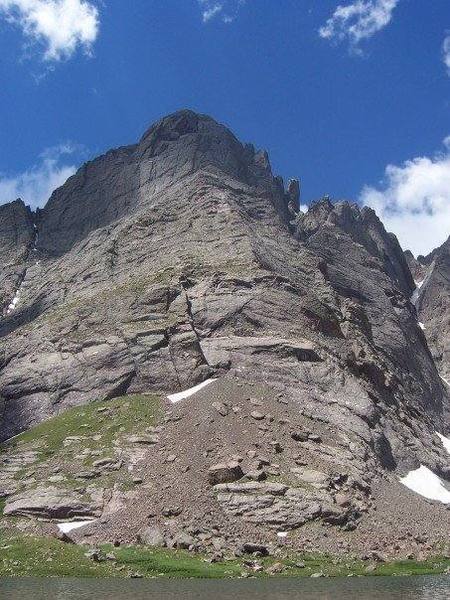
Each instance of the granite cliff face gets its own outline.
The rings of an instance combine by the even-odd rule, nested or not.
[[[200,424],[209,420],[208,405],[225,405],[221,413],[239,415],[252,393],[246,386],[258,385],[266,412],[248,418],[304,427],[306,421],[321,431],[301,440],[306,453],[301,467],[322,468],[329,474],[346,471],[334,494],[351,478],[357,503],[339,523],[354,522],[369,506],[371,479],[404,473],[423,464],[443,478],[449,477],[448,454],[434,434],[448,429],[449,399],[411,301],[415,286],[408,263],[395,237],[387,232],[373,211],[344,202],[333,204],[326,198],[314,204],[306,215],[299,213],[299,185],[293,180],[285,190],[282,180],[273,176],[267,154],[239,142],[231,132],[208,117],[182,110],[150,127],[138,144],[115,150],[87,164],[54,193],[45,207],[34,215],[19,201],[0,208],[0,297],[2,304],[0,370],[0,438],[7,439],[70,407],[129,394],[155,392],[174,393],[214,377],[217,381],[201,393],[202,413],[182,429],[187,447],[195,439],[219,438],[216,461],[244,451],[260,437],[286,435],[269,424],[249,434],[244,424],[228,423],[225,438],[220,422],[203,430]],[[449,296],[443,282],[449,253],[445,248],[427,260],[435,265],[418,303],[419,318],[437,326],[429,342],[436,359],[447,354],[448,344],[437,327],[438,309]],[[279,511],[293,527],[322,516],[325,523],[333,522],[329,505],[337,502],[331,498],[311,499],[300,520],[295,518],[300,500],[279,501]],[[235,521],[246,511],[254,515],[245,522],[264,522],[263,513],[252,505],[256,491],[243,490],[253,498],[239,513],[232,490],[224,488],[209,514],[222,508]],[[180,434],[167,417],[166,445],[171,448]],[[142,523],[137,516],[126,526],[131,541]],[[295,431],[281,445],[294,453]],[[141,502],[165,503],[147,490]],[[157,468],[170,479],[173,460]],[[260,492],[275,496],[288,494],[287,489]],[[200,408],[188,403],[191,418]],[[190,521],[201,518],[191,506]],[[174,470],[173,480],[175,488],[181,472]],[[7,309],[20,290],[14,310]],[[197,464],[206,461],[198,448]],[[284,405],[289,413],[277,414]]]
[[[5,314],[14,293],[12,286],[3,288],[4,317],[0,324],[0,335],[3,339],[0,390],[5,401],[2,436],[9,436],[68,406],[135,389],[170,389],[198,382],[214,370],[205,357],[193,319],[194,292],[204,285],[204,294],[226,298],[220,315],[216,335],[236,318],[245,327],[246,318],[238,313],[249,298],[231,297],[231,290],[218,292],[223,276],[226,286],[248,287],[232,278],[253,274],[271,275],[259,268],[255,256],[260,236],[275,248],[279,234],[290,240],[285,227],[288,220],[287,201],[279,181],[272,178],[267,156],[239,143],[230,132],[210,119],[186,111],[161,121],[145,134],[139,145],[109,153],[84,167],[53,195],[46,207],[35,216],[38,237],[34,249],[30,240],[14,264],[16,288],[20,286],[20,303],[12,315]]]
[[[415,304],[419,320],[422,324],[429,346],[438,369],[445,381],[450,381],[450,237],[443,245],[436,249],[427,256],[419,256],[415,261],[411,254],[405,254],[416,281],[417,289],[413,299]]]
[[[0,254],[1,258],[0,267],[0,296],[3,312],[8,310],[9,305],[20,285],[26,266],[27,260],[33,247],[35,235],[32,212],[21,200],[17,200],[12,203],[0,206]]]

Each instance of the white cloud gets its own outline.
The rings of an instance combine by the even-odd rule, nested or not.
[[[213,3],[206,1],[202,0],[200,2],[203,6],[202,14],[203,22],[208,22],[216,16],[223,11],[223,5],[219,3]]]
[[[385,178],[378,189],[368,186],[363,189],[360,198],[362,203],[375,209],[389,231],[395,233],[404,249],[410,249],[415,255],[426,254],[443,243],[450,236],[450,135],[444,141],[445,151],[437,154],[433,157],[419,157],[406,161],[402,166],[388,165],[385,171]]]
[[[342,41],[347,39],[354,50],[356,50],[359,43],[363,40],[371,37],[390,23],[393,12],[400,0],[357,0],[352,3],[347,5],[338,5],[331,18],[329,18],[324,26],[319,29],[319,34],[321,38],[332,40]]]
[[[20,197],[27,204],[34,208],[43,206],[50,197],[52,192],[63,184],[77,169],[74,165],[66,164],[62,164],[62,158],[74,152],[77,148],[69,144],[65,144],[60,146],[46,150],[40,157],[40,162],[28,170],[15,176],[6,177],[0,176],[0,205],[10,202]]]
[[[448,74],[450,77],[450,34],[445,37],[442,48],[442,52],[444,64],[446,65]],[[450,135],[449,138],[450,140]]]
[[[204,24],[216,18],[218,18],[225,23],[231,23],[235,18],[240,7],[245,4],[246,0],[198,0],[198,2],[202,11],[202,17]]]
[[[99,29],[99,17],[97,8],[90,2],[83,0],[0,0],[0,14],[10,22],[18,26],[29,40],[43,44],[45,48],[44,59],[48,61],[55,61],[70,58],[78,47],[89,53],[97,37]]]

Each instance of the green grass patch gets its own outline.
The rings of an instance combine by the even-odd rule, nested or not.
[[[305,554],[283,559],[271,557],[260,559],[245,557],[220,562],[210,563],[204,555],[195,554],[180,550],[157,549],[141,547],[121,547],[115,548],[111,545],[102,545],[101,552],[104,557],[111,552],[116,559],[96,562],[84,555],[90,548],[65,543],[52,538],[27,537],[23,535],[8,536],[0,542],[0,577],[12,576],[57,577],[127,577],[138,575],[144,577],[185,578],[232,578],[248,574],[255,577],[268,577],[272,566],[276,563],[282,563],[283,570],[275,576],[284,577],[310,577],[317,572],[326,577],[334,577],[370,575],[422,575],[443,573],[450,567],[450,560],[438,557],[424,562],[406,561],[378,564],[375,569],[367,570],[368,563],[351,559],[338,558],[317,554]],[[263,570],[255,573],[249,565],[253,561],[263,566]]]
[[[50,538],[40,538],[20,536],[2,540],[0,544],[0,577],[15,576],[54,577],[127,577],[138,574],[143,577],[190,578],[215,578],[236,577],[240,575],[243,569],[239,561],[228,561],[212,564],[206,561],[204,556],[192,554],[186,551],[178,550],[151,549],[136,547],[127,547],[115,548],[110,545],[101,546],[102,556],[112,552],[117,560],[105,560],[97,563],[85,556],[89,548],[66,543]]]
[[[383,576],[408,575],[418,575],[441,574],[450,569],[450,559],[442,557],[436,557],[420,562],[412,560],[397,561],[390,563],[383,563],[377,566],[377,567],[373,574]]]
[[[183,550],[152,549],[141,547],[132,547],[114,548],[110,546],[103,546],[103,552],[113,552],[117,559],[117,564],[124,566],[128,572],[138,573],[146,577],[153,577],[157,576],[173,578],[215,578],[238,577],[244,569],[240,561],[236,560],[213,563],[209,563],[203,555],[193,554]]]
[[[27,537],[4,538],[0,543],[0,577],[17,576],[50,577],[107,577],[120,576],[120,574],[111,563],[95,563],[90,559],[84,556],[86,548],[64,543],[55,539]]]
[[[102,450],[102,455],[106,456],[111,450],[114,442],[118,436],[141,432],[147,427],[155,425],[160,417],[162,409],[160,397],[156,395],[145,395],[140,394],[120,397],[107,401],[97,401],[90,404],[72,408],[59,415],[52,418],[23,433],[10,442],[2,445],[0,448],[11,453],[31,447],[35,449],[38,455],[37,462],[41,462],[59,454],[65,455],[81,444],[84,449],[98,448]],[[65,447],[64,443],[67,437],[81,437],[80,441],[75,440]]]

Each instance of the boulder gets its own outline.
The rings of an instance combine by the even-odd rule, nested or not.
[[[189,549],[195,545],[195,541],[193,537],[184,531],[177,531],[173,536],[171,542],[172,547],[180,549]]]
[[[321,486],[326,485],[329,481],[329,475],[323,472],[312,469],[310,469],[299,467],[295,467],[291,469],[291,472],[295,474],[298,479],[305,483],[310,484],[314,486]]]
[[[213,401],[212,406],[221,416],[226,416],[229,414],[229,410],[228,406],[225,403],[221,402],[214,402]]]
[[[100,476],[100,472],[98,471],[90,470],[88,471],[82,471],[76,474],[75,477],[81,479],[93,479]]]
[[[310,433],[304,430],[298,430],[291,433],[291,436],[294,441],[303,442],[304,442],[308,441]]]
[[[270,553],[269,548],[265,545],[257,543],[251,542],[245,542],[242,546],[242,552],[245,554],[256,554],[260,556],[268,556]]]
[[[111,467],[116,464],[116,460],[113,458],[103,458],[97,460],[93,462],[92,466],[95,468],[102,467]]]
[[[258,420],[262,420],[266,417],[265,416],[264,414],[260,412],[255,410],[250,413],[250,416],[254,419],[260,421]]]
[[[163,516],[170,518],[173,517],[179,516],[182,512],[182,508],[178,506],[174,506],[170,507],[165,507],[162,511]]]
[[[141,543],[147,546],[157,547],[161,547],[165,546],[165,540],[163,532],[158,526],[153,526],[146,527],[139,533],[138,538]]]
[[[47,488],[38,488],[14,495],[7,500],[4,510],[4,515],[9,516],[22,516],[39,517],[59,519],[71,518],[79,516],[98,516],[101,514],[102,506],[99,502],[94,501],[88,502],[81,494],[66,490],[51,487]]]
[[[278,562],[267,568],[266,572],[270,575],[273,575],[278,574],[284,571],[285,569],[284,565],[282,563]]]
[[[142,435],[133,435],[127,438],[127,440],[129,443],[145,445],[153,445],[158,443],[160,438],[156,435],[148,434],[144,434]]]
[[[257,482],[263,481],[267,479],[267,475],[265,471],[263,470],[255,470],[253,471],[249,471],[245,473],[244,478],[245,480],[250,481],[259,481]]]
[[[233,482],[238,480],[242,478],[244,474],[240,465],[237,461],[228,461],[230,462],[217,464],[210,467],[208,471],[208,480],[211,485],[215,485],[223,483]]]

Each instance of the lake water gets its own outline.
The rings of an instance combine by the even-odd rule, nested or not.
[[[448,600],[450,596],[450,576],[429,576],[425,577],[381,577],[322,579],[220,580],[169,580],[71,579],[0,579],[0,600],[178,600],[379,600],[383,599],[404,600]]]

